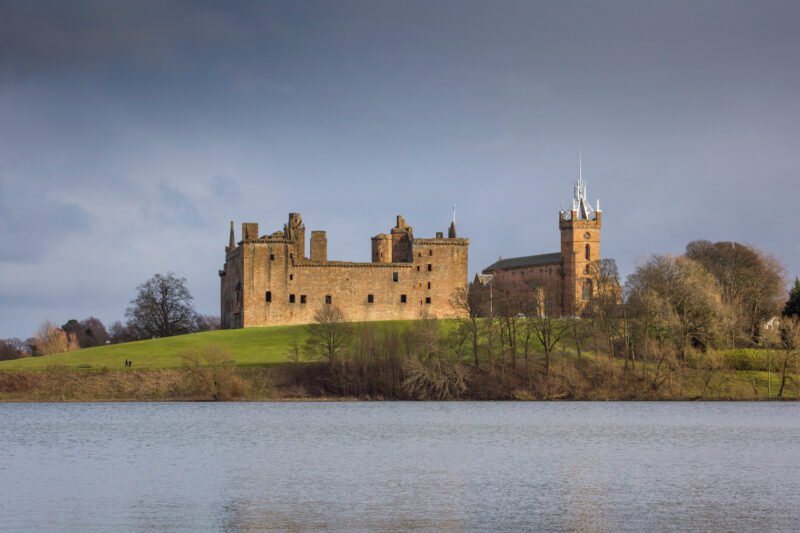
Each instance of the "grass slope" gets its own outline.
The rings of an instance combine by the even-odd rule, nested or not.
[[[125,360],[132,360],[134,369],[160,369],[181,367],[183,363],[179,351],[208,344],[217,344],[228,349],[237,366],[262,366],[288,363],[294,337],[302,344],[305,338],[304,326],[296,326],[278,326],[214,331],[90,348],[46,356],[26,358],[0,362],[0,371],[41,371],[55,365],[77,368],[81,365],[91,365],[95,371],[107,366],[109,370],[123,369]],[[411,321],[387,321],[375,323],[380,327],[405,324]]]
[[[179,351],[208,344],[217,344],[228,349],[237,365],[264,365],[288,362],[287,355],[290,351],[293,337],[297,336],[301,343],[305,337],[303,326],[275,326],[270,327],[212,331],[151,340],[140,341],[83,349],[65,353],[0,362],[0,370],[27,371],[44,370],[53,365],[63,365],[74,368],[87,364],[94,369],[100,369],[105,366],[111,369],[123,369],[125,359],[132,360],[134,369],[153,369],[174,368],[181,367],[183,363]]]

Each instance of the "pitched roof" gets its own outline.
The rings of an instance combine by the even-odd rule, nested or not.
[[[483,270],[484,273],[500,270],[504,270],[560,263],[562,260],[561,252],[542,254],[515,258],[501,259]]]

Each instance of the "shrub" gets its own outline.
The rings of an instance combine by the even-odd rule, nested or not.
[[[724,357],[726,365],[735,370],[758,371],[768,371],[768,362],[772,371],[780,371],[780,362],[777,353],[773,352],[770,357],[766,350],[756,349],[735,349],[724,352]]]

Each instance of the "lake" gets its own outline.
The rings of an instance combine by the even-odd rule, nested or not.
[[[335,403],[136,403],[0,404],[0,531],[254,531],[265,530],[396,531],[410,530],[455,531],[689,531],[800,531],[800,403],[472,403],[339,402]]]

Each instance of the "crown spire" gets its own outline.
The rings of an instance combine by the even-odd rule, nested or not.
[[[234,224],[234,220],[229,223],[231,224],[230,228],[229,247],[234,249],[235,245]]]
[[[571,218],[589,220],[595,218],[595,211],[587,200],[586,185],[582,178],[582,155],[579,150],[579,174],[577,180],[573,183],[574,189],[573,199],[571,209],[569,213],[565,213],[565,217],[570,220]],[[576,217],[572,217],[572,213],[576,213]]]

